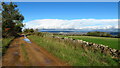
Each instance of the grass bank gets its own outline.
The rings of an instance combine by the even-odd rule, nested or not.
[[[120,46],[118,44],[119,39],[117,38],[112,38],[104,37],[100,37],[86,36],[68,36],[60,35],[56,35],[62,37],[66,37],[70,38],[83,40],[88,42],[92,42],[97,44],[101,44],[111,47],[109,48],[120,49]]]
[[[68,64],[75,66],[112,66],[117,65],[117,61],[116,63],[113,59],[112,60],[110,56],[106,56],[98,52],[95,52],[95,53],[92,51],[85,50],[80,47],[77,47],[77,49],[75,49],[74,50],[73,45],[75,45],[69,42],[70,41],[66,42],[62,40],[57,39],[48,37],[42,37],[34,35],[30,35],[32,36],[29,36],[29,40],[30,39],[36,43],[40,46],[46,49],[55,56],[59,58],[64,61],[68,62]]]
[[[14,38],[15,37],[11,37],[7,38],[3,38],[2,41],[2,53],[4,54],[8,47],[8,46],[10,43]]]

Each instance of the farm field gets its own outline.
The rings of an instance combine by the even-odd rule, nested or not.
[[[94,52],[89,50],[85,50],[79,47],[78,46],[76,50],[75,50],[72,43],[68,42],[67,43],[63,41],[57,40],[59,39],[54,39],[50,37],[43,37],[34,35],[30,35],[32,36],[27,37],[37,44],[42,47],[49,51],[50,53],[59,58],[63,61],[64,61],[73,66],[87,66],[85,65],[90,66],[113,66],[118,64],[110,57],[111,56],[105,55],[103,54],[98,52],[94,53]]]
[[[104,37],[100,37],[86,36],[69,36],[57,35],[58,36],[62,37],[66,37],[70,38],[83,40],[89,42],[95,43],[97,44],[101,44],[111,47],[109,48],[120,49],[118,41],[120,40],[117,38],[112,38]]]

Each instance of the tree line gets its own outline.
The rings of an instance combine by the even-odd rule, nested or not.
[[[112,36],[112,35],[106,32],[102,32],[97,31],[93,32],[88,32],[87,35],[92,36],[99,36],[108,37]]]
[[[106,32],[95,31],[93,32],[89,32],[85,35],[92,36],[106,37],[120,37],[120,33],[116,36],[114,36]]]
[[[38,32],[38,29],[34,29],[30,28],[31,29],[27,28],[23,30],[23,33],[33,33]]]

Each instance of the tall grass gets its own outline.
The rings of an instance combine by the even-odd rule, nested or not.
[[[69,36],[57,35],[58,36],[62,37],[66,37],[70,38],[83,40],[88,42],[92,42],[97,44],[101,44],[111,47],[109,48],[120,49],[119,44],[118,46],[119,39],[117,38],[112,38],[104,37],[100,37],[86,36]]]
[[[69,64],[75,66],[112,66],[117,65],[117,61],[116,63],[113,59],[112,60],[110,56],[105,55],[98,52],[95,52],[95,53],[92,51],[85,49],[87,50],[82,49],[81,47],[77,47],[77,48],[76,50],[73,46],[75,45],[69,41],[65,42],[64,40],[55,39],[55,38],[46,37],[42,37],[34,35],[30,35],[32,36],[29,36],[29,38],[40,46],[46,49],[55,56],[59,58],[64,61],[65,61]],[[80,44],[75,44],[78,45]]]

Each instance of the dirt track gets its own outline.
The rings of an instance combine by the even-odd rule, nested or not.
[[[33,42],[32,43],[28,43],[22,39],[24,38],[22,37],[18,38],[16,38],[11,44],[6,53],[3,57],[3,58],[2,62],[3,66],[69,66],[64,62],[63,62],[54,56],[52,55],[43,48],[37,45]]]

